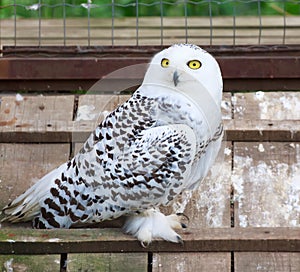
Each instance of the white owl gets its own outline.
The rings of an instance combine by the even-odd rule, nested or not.
[[[199,47],[191,44],[176,44],[155,55],[150,63],[142,84],[129,100],[108,115],[95,129],[76,156],[48,174],[3,209],[6,221],[16,222],[33,220],[33,226],[37,228],[68,228],[73,226],[100,222],[126,216],[127,220],[123,229],[138,238],[144,247],[154,239],[159,238],[174,242],[183,242],[174,229],[182,227],[180,215],[165,216],[159,211],[158,206],[170,204],[174,199],[185,190],[195,189],[207,174],[216,157],[221,145],[223,128],[221,121],[220,107],[222,92],[222,79],[220,69],[215,59],[208,53]]]

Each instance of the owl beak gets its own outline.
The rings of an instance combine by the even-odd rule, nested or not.
[[[179,75],[176,69],[173,74],[173,80],[175,87],[178,85],[179,81]]]

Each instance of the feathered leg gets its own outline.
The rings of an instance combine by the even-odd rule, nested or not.
[[[182,238],[173,229],[181,229],[187,227],[181,222],[182,216],[180,215],[174,214],[167,216],[163,214],[157,209],[151,208],[142,213],[137,215],[133,215],[128,218],[123,227],[124,232],[132,235],[138,239],[143,247],[147,247],[151,243],[153,239],[161,238],[161,239],[176,243],[183,243]]]

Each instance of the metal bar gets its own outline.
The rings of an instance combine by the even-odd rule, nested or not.
[[[139,46],[139,4],[138,0],[136,0],[135,4],[136,20],[136,46]]]
[[[17,11],[16,0],[14,0],[14,44],[15,48],[17,44]]]
[[[286,0],[283,0],[283,32],[282,43],[285,44],[286,42],[286,31],[287,27],[286,14]]]
[[[41,0],[39,0],[38,17],[38,45],[40,48],[41,44],[41,35],[42,37],[41,30],[41,25],[42,21],[41,17],[42,7]]]
[[[232,26],[233,32],[233,46],[237,45],[236,44],[236,30],[237,26],[236,21],[236,2],[234,2],[233,5],[233,28]]]
[[[63,42],[64,48],[66,45],[66,2],[67,1],[63,0],[63,37],[64,37]]]
[[[259,21],[259,29],[258,40],[258,44],[261,44],[262,30],[262,23],[261,8],[261,0],[257,0],[258,17]]]
[[[91,5],[91,1],[87,1],[87,7],[88,17],[87,15],[88,19],[87,17],[88,21],[88,46],[90,46],[91,39],[90,30],[91,30],[90,25],[90,19]]]
[[[185,43],[188,43],[188,37],[189,39],[188,32],[188,13],[187,4],[187,0],[185,0],[184,3],[184,11],[185,27]]]
[[[208,1],[209,9],[209,20],[210,24],[209,22],[210,36],[209,38],[210,44],[211,47],[213,43],[213,28],[212,13],[212,5],[211,0]]]
[[[164,19],[163,10],[164,10],[163,7],[163,0],[160,0],[160,45],[163,46],[163,41],[164,37],[163,32],[164,32],[163,17]]]

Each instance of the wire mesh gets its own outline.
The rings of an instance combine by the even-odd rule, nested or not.
[[[75,45],[79,46],[126,45],[167,45],[177,42],[189,42],[204,45],[239,45],[248,44],[252,45],[271,44],[300,44],[300,0],[282,0],[272,1],[254,0],[192,1],[184,0],[180,1],[118,0],[65,0],[61,1],[49,0],[1,0],[1,18],[0,33],[1,45],[20,46],[46,46],[57,45],[62,46]]]

